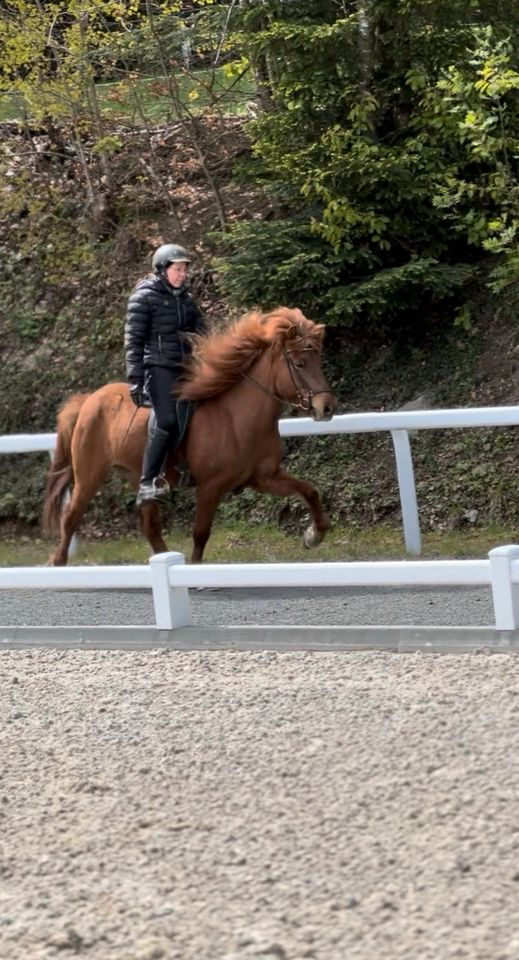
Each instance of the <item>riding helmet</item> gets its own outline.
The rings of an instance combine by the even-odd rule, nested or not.
[[[165,270],[171,264],[177,262],[191,262],[192,256],[186,249],[179,245],[175,244],[162,244],[155,252],[152,259],[152,266],[155,272],[160,273]]]

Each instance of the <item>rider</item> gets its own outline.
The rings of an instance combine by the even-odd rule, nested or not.
[[[153,274],[138,282],[128,301],[125,335],[126,366],[131,398],[137,407],[151,404],[156,415],[156,425],[149,429],[136,505],[169,496],[169,486],[162,472],[168,452],[178,445],[178,427],[175,404],[172,392],[181,372],[184,361],[191,349],[187,334],[202,333],[204,328],[203,317],[186,287],[188,266],[192,258],[182,246],[173,243],[161,245],[155,252],[152,259]]]

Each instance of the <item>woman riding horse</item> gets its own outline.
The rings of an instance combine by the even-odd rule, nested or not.
[[[308,505],[313,522],[304,535],[307,547],[319,543],[330,525],[314,485],[282,470],[282,446],[277,423],[285,403],[297,407],[317,420],[329,420],[338,406],[320,367],[324,327],[304,317],[300,310],[281,307],[268,313],[250,312],[228,330],[201,338],[196,346],[179,397],[197,402],[186,436],[178,449],[169,454],[164,473],[171,486],[177,481],[176,462],[187,461],[196,489],[196,508],[193,538],[192,562],[201,561],[218,504],[227,492],[244,487],[281,496],[299,495]],[[89,395],[73,396],[63,407],[58,418],[58,435],[54,458],[48,475],[44,511],[45,528],[50,531],[61,530],[61,540],[50,562],[66,564],[70,541],[86,508],[113,466],[125,467],[137,488],[147,433],[149,411],[144,408],[134,409],[127,384],[114,382]],[[140,509],[142,529],[155,553],[168,550],[161,533],[159,504],[147,499]],[[74,489],[65,509],[61,509],[71,485]]]
[[[129,299],[125,329],[125,342],[127,377],[130,384],[130,396],[137,407],[151,403],[155,416],[155,423],[149,428],[137,498],[137,506],[149,501],[168,497],[170,488],[163,474],[163,468],[168,452],[177,446],[181,438],[173,392],[191,349],[187,335],[203,333],[202,316],[186,287],[187,274],[191,256],[185,249],[177,244],[164,244],[155,251],[152,261],[154,273],[137,284]],[[188,477],[190,472],[177,466],[180,478]]]

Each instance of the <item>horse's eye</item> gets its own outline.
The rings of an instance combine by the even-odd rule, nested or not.
[[[305,364],[305,360],[301,358],[297,359],[299,360],[294,361],[294,365],[297,369],[301,369],[304,368]]]

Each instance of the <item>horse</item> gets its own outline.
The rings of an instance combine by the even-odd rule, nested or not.
[[[299,309],[279,307],[269,312],[256,310],[247,313],[227,329],[198,338],[177,392],[180,400],[193,401],[193,412],[181,446],[166,458],[165,476],[173,489],[180,477],[174,463],[187,463],[196,498],[191,563],[201,563],[218,505],[227,493],[249,487],[255,490],[281,496],[298,495],[308,506],[312,524],[305,530],[304,543],[308,547],[320,544],[330,524],[314,485],[294,476],[282,469],[282,446],[277,423],[285,403],[318,421],[331,419],[338,405],[320,366],[325,325],[308,320]],[[44,498],[43,525],[45,533],[62,536],[48,563],[61,566],[67,563],[70,542],[86,509],[114,465],[128,471],[133,488],[138,488],[150,410],[133,406],[126,383],[110,383],[89,394],[74,394],[61,406],[57,421],[57,444],[47,476]],[[154,500],[139,507],[141,530],[154,553],[168,551],[162,533],[159,505]]]

